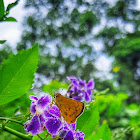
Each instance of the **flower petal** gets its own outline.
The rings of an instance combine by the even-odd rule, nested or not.
[[[60,115],[59,108],[55,107],[57,106],[52,106],[52,107],[49,112],[56,117],[60,118]]]
[[[88,89],[94,89],[95,84],[93,79],[90,79],[88,82],[87,86],[86,84],[87,88]]]
[[[84,140],[85,134],[81,131],[77,130],[74,134],[76,140]]]
[[[54,116],[46,110],[44,110],[44,115],[46,118],[50,117],[54,118]]]
[[[83,99],[83,97],[79,96],[75,96],[75,95],[71,98],[78,101],[82,101]]]
[[[90,97],[92,94],[92,90],[87,90],[87,92],[89,95]]]
[[[31,119],[33,120],[26,122],[24,125],[24,129],[25,127],[26,132],[30,132],[33,136],[37,134],[42,132],[41,129],[41,125],[39,119],[40,118],[36,115]]]
[[[62,130],[61,130],[59,134],[59,138],[61,139],[65,137],[67,133],[67,131],[68,130],[64,129]]]
[[[42,96],[37,102],[36,109],[39,114],[42,114],[44,109],[47,105],[51,103],[51,96],[49,95],[45,96]]]
[[[38,100],[37,105],[38,106],[42,107],[42,108],[46,106],[47,104],[51,102],[51,100],[48,94],[47,96],[43,96]]]
[[[64,138],[64,140],[74,140],[74,138],[73,133],[70,129]]]
[[[38,99],[38,97],[36,96],[31,95],[29,96],[30,100],[32,100],[37,101]]]
[[[68,80],[73,81],[73,80],[77,80],[77,78],[75,77],[67,77]]]
[[[45,122],[45,117],[44,119],[43,115],[41,115],[39,116],[40,122]]]
[[[91,99],[88,93],[86,91],[85,93],[85,98],[86,102],[90,102],[91,100]]]
[[[79,78],[79,86],[82,87],[86,87],[86,81]]]
[[[75,122],[74,124],[70,124],[72,125],[72,129],[75,131],[76,130],[76,126],[77,124]]]
[[[36,110],[36,106],[35,102],[32,102],[30,106],[30,110],[31,114],[35,114]]]
[[[45,126],[50,134],[55,135],[56,135],[59,129],[60,129],[61,123],[59,119],[49,118],[48,119],[45,123]]]

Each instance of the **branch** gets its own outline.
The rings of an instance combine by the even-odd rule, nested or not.
[[[17,123],[23,126],[23,123],[21,121],[17,121],[13,119],[2,117],[0,117],[0,120],[6,120]]]
[[[30,135],[26,135],[17,131],[6,126],[2,126],[0,123],[0,127],[3,128],[1,129],[8,132],[14,135],[16,135],[16,136],[25,140],[32,140],[32,136]]]

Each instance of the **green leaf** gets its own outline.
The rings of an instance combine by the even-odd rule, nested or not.
[[[17,21],[15,18],[11,17],[7,17],[4,21]]]
[[[0,19],[3,18],[5,10],[4,5],[4,4],[3,0],[0,0]]]
[[[116,99],[117,100],[112,100],[112,102],[110,102],[107,112],[108,117],[109,116],[113,116],[119,112],[122,106],[122,105],[121,101]]]
[[[124,100],[128,99],[128,94],[126,93],[121,92],[117,93],[117,98],[123,101]]]
[[[111,132],[107,124],[102,124],[104,125],[101,125],[95,133],[90,139],[93,140],[111,140]]]
[[[7,40],[0,40],[0,44],[4,44],[6,41]]]
[[[16,0],[15,2],[8,5],[6,11],[6,15],[9,14],[9,10],[18,4],[19,0]]]
[[[83,132],[84,132],[85,136],[85,138],[88,138],[93,132],[96,128],[99,122],[99,113],[96,105],[93,105],[93,103],[90,103],[89,109],[84,111],[84,113],[78,118],[77,123],[77,129],[78,129]]]
[[[51,138],[52,136],[47,132],[47,130],[43,131],[43,132],[37,135],[33,136],[32,140],[39,140],[41,137],[43,140],[47,139],[46,140],[48,139],[51,140]],[[46,139],[46,138],[48,138]]]
[[[121,99],[119,99],[112,94],[108,94],[106,97],[106,100],[108,104],[108,108],[107,113],[108,116],[112,116],[118,113],[122,107],[122,103]]]
[[[44,85],[42,89],[44,92],[50,93],[54,90],[57,90],[61,88],[66,89],[68,88],[68,84],[66,83],[55,80],[51,81],[48,85]]]
[[[95,99],[96,99],[95,102],[98,106],[98,110],[101,114],[107,107],[107,103],[106,100],[107,100],[104,95],[97,96],[96,94]]]
[[[34,47],[20,52],[16,55],[11,56],[11,57],[6,60],[5,60],[0,69],[0,105],[3,104],[7,103],[17,98],[18,98],[27,92],[32,86],[34,77],[34,73],[36,72],[38,61],[38,44],[35,44]]]

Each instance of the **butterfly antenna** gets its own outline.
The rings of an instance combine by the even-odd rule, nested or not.
[[[52,89],[51,94],[51,96],[52,94],[54,98],[55,91],[56,90]]]
[[[73,86],[73,84],[70,84],[67,90],[67,94]]]
[[[51,106],[53,104],[55,104],[55,100],[54,96],[56,92],[54,89],[52,89],[51,94],[52,96],[53,94]]]

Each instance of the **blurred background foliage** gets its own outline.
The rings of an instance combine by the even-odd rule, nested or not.
[[[103,123],[108,123],[112,131],[112,139],[123,140],[138,140],[140,137],[140,118],[139,120],[140,113],[140,109],[139,105],[140,101],[140,11],[136,8],[138,0],[116,0],[112,6],[109,1],[101,0],[92,0],[94,1],[82,0],[26,0],[25,5],[25,9],[32,11],[24,18],[23,27],[24,30],[21,37],[21,41],[17,45],[17,51],[31,47],[35,42],[39,42],[40,59],[37,72],[38,75],[36,84],[34,85],[34,89],[38,89],[38,83],[40,84],[39,88],[45,92],[50,92],[52,89],[65,88],[69,85],[66,84],[66,76],[75,76],[87,80],[94,77],[96,85],[95,88],[99,91],[109,88],[109,94],[97,95],[95,93],[95,103],[99,104],[100,115]],[[15,115],[19,111],[24,114],[29,106],[30,102],[26,94],[24,96],[6,105],[3,105],[0,109],[0,115],[10,117]],[[112,74],[112,79],[100,78],[96,75],[99,71],[96,66],[96,62],[100,56],[105,55],[109,58],[113,58],[112,68],[109,74]],[[0,52],[0,63],[14,52],[7,44]],[[47,85],[43,85],[42,75],[47,80],[51,82]],[[103,49],[97,48],[99,42],[103,45]],[[59,82],[58,81],[63,81],[63,83]]]
[[[39,0],[35,1],[31,0],[26,0],[25,9],[33,11],[26,16],[24,20],[23,25],[24,30],[21,37],[21,41],[17,45],[17,51],[28,48],[38,41],[40,46],[40,59],[37,73],[46,77],[47,80],[52,80],[56,79],[66,82],[66,75],[73,75],[87,80],[94,77],[96,83],[96,87],[99,91],[109,87],[111,92],[115,93],[120,91],[128,93],[131,97],[128,102],[135,102],[139,103],[140,97],[139,98],[140,88],[139,89],[140,81],[140,39],[139,41],[140,33],[140,11],[136,7],[138,1],[134,0],[118,0],[112,4],[108,1],[97,0],[91,1],[86,1],[80,0],[76,1],[62,0],[54,1],[56,0]],[[96,75],[99,71],[96,66],[96,62],[100,56],[105,55],[113,58],[112,69],[110,72],[113,76],[111,80],[106,78],[100,78]],[[6,46],[3,50],[0,51],[1,56],[0,61],[1,62],[5,59],[10,55],[11,55],[12,51],[10,46]],[[100,42],[103,47],[102,49],[98,48],[100,46],[96,45]],[[39,75],[37,80],[43,83]],[[128,29],[131,28],[131,31]]]

